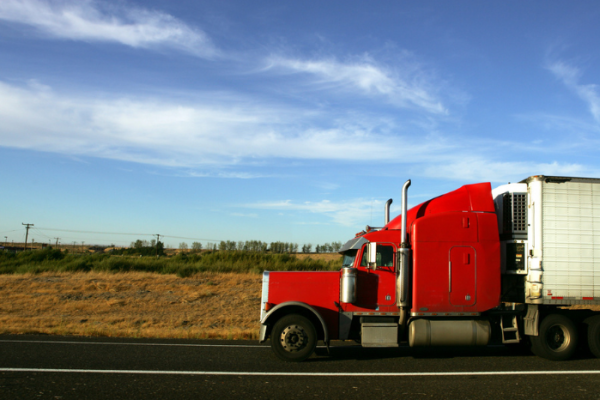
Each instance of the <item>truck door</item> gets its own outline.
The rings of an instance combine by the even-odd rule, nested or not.
[[[470,246],[454,246],[450,248],[449,257],[449,292],[450,304],[454,306],[473,306],[476,302],[476,253],[474,248]]]
[[[390,243],[377,243],[376,268],[368,268],[366,245],[363,246],[360,265],[358,266],[357,287],[357,306],[373,309],[377,309],[380,306],[390,306],[395,304],[396,290],[395,276],[396,264],[396,248],[394,244]]]

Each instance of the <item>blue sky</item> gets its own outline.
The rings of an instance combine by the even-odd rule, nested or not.
[[[60,236],[62,242],[127,244],[136,239],[151,239],[153,234],[166,235],[165,242],[175,247],[181,241],[260,240],[318,244],[349,239],[366,225],[382,225],[384,201],[393,197],[392,216],[399,213],[401,185],[410,177],[409,206],[469,183],[490,181],[495,186],[536,174],[600,177],[600,23],[600,4],[596,1],[483,2],[479,1],[306,1],[297,2],[263,1],[1,0],[0,5],[0,165],[2,173],[0,204],[0,240],[23,240],[23,222],[36,224],[30,236],[39,242]]]

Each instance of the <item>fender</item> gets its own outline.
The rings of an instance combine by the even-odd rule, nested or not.
[[[326,345],[330,344],[329,343],[329,339],[328,330],[324,320],[317,310],[311,306],[305,303],[301,302],[294,301],[290,301],[279,304],[272,309],[265,315],[261,321],[261,325],[259,337],[259,343],[263,343],[266,339],[267,331],[267,324],[272,316],[279,310],[284,308],[293,306],[305,308],[317,317],[321,324],[323,330],[324,336],[323,340]]]

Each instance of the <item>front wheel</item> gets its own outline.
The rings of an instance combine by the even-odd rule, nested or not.
[[[552,314],[544,318],[540,324],[538,336],[530,336],[532,347],[532,352],[540,357],[555,361],[560,361],[569,359],[574,353],[577,347],[577,343],[578,335],[576,326],[568,317],[558,314]]]
[[[317,340],[317,335],[314,325],[306,318],[297,314],[292,314],[282,318],[275,324],[271,333],[271,347],[277,357],[285,361],[299,362],[304,360],[311,356],[316,348]]]

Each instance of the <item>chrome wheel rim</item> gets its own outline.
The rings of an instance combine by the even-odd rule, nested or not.
[[[548,328],[546,335],[546,341],[550,349],[555,352],[560,352],[565,350],[569,345],[571,341],[571,336],[568,329],[561,324],[555,324]]]
[[[284,350],[288,352],[297,352],[305,348],[308,342],[308,335],[302,326],[298,325],[291,325],[284,328],[280,336],[280,342]]]

